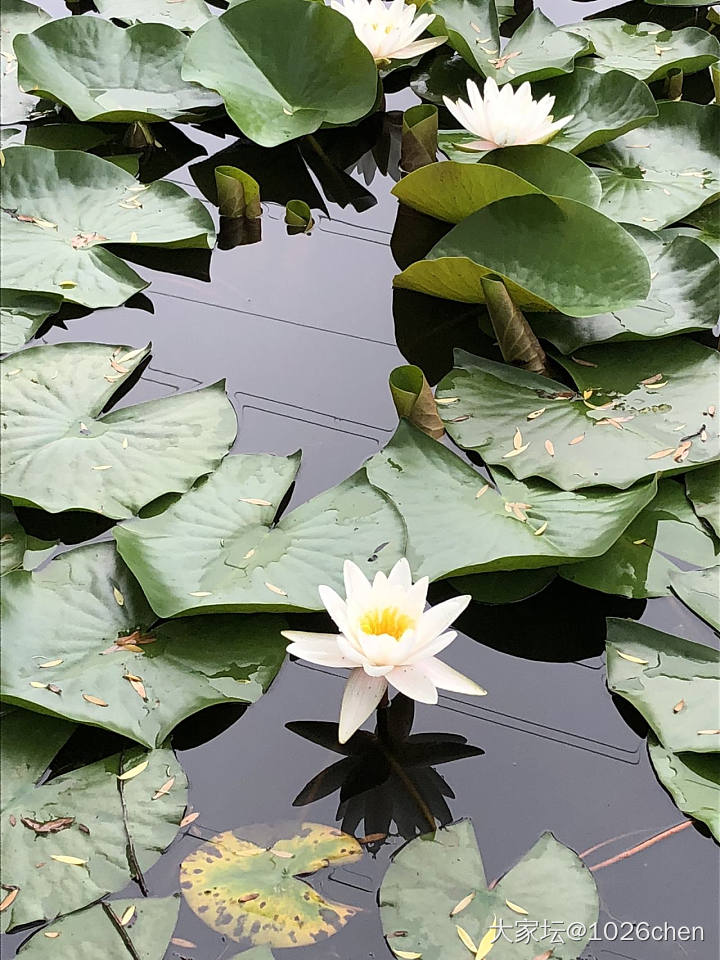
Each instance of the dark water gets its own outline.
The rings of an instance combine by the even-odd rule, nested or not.
[[[363,212],[329,203],[311,236],[287,237],[280,205],[265,205],[261,243],[212,253],[210,282],[139,267],[152,284],[139,306],[99,311],[47,331],[42,342],[94,340],[154,345],[152,361],[123,405],[224,379],[238,414],[239,432],[234,451],[304,452],[291,507],[342,480],[389,439],[397,420],[387,387],[388,372],[404,361],[398,342],[430,357],[434,373],[441,373],[463,319],[458,310],[444,337],[421,346],[428,315],[407,307],[393,314],[391,237],[396,211],[391,179],[376,172],[368,187],[378,203]],[[485,753],[440,766],[418,784],[427,805],[443,820],[472,817],[489,878],[499,876],[529,849],[545,829],[579,852],[619,836],[587,859],[596,864],[684,819],[656,779],[647,757],[643,719],[606,690],[603,655],[605,615],[631,616],[672,633],[713,644],[717,637],[672,599],[628,603],[557,582],[539,596],[519,604],[496,607],[474,605],[459,622],[464,632],[448,651],[447,662],[483,683],[490,695],[480,703],[454,695],[441,696],[439,708],[418,705],[414,731],[462,735]],[[389,957],[380,926],[376,894],[390,855],[423,820],[411,795],[398,783],[365,792],[338,810],[337,793],[300,808],[292,801],[310,779],[339,757],[285,728],[291,721],[336,720],[342,688],[341,673],[286,661],[268,695],[251,708],[214,708],[181,725],[174,742],[190,782],[189,806],[201,814],[145,877],[152,896],[175,892],[179,863],[204,836],[248,824],[291,820],[343,825],[359,835],[387,831],[388,840],[355,864],[313,877],[313,885],[331,898],[356,905],[364,910],[341,933],[314,947],[275,951],[278,958],[353,960]],[[585,960],[704,960],[718,955],[719,850],[709,836],[693,827],[596,874],[602,903],[600,926],[611,920],[623,932],[638,922],[703,928],[704,942],[642,942],[609,935],[585,949]],[[170,947],[167,956],[214,960],[236,952],[183,905],[176,935],[197,945],[195,949]],[[570,22],[608,5],[554,0],[539,5],[559,22]],[[212,155],[233,141],[189,131]],[[168,177],[201,196],[184,167]],[[390,110],[408,105],[406,93],[389,98]]]

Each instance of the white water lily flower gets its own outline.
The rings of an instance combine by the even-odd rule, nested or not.
[[[331,0],[330,6],[345,16],[352,22],[356,35],[370,51],[376,62],[412,59],[433,49],[445,42],[448,37],[435,37],[417,40],[435,18],[435,14],[418,14],[416,7],[401,0],[393,0],[388,6],[381,0]]]
[[[348,667],[352,670],[344,692],[339,723],[339,742],[345,743],[379,704],[389,684],[404,695],[420,702],[434,704],[438,699],[438,688],[473,695],[483,695],[487,692],[471,680],[439,660],[434,656],[455,640],[456,632],[446,629],[469,604],[470,595],[456,597],[424,610],[429,580],[425,576],[413,584],[408,561],[404,558],[397,562],[388,576],[379,571],[371,584],[354,562],[347,560],[344,565],[346,601],[328,586],[319,586],[321,600],[340,631],[336,634],[307,633],[289,630],[282,633],[290,642],[287,652],[312,663],[332,667]]]
[[[487,151],[506,146],[548,143],[555,134],[572,120],[574,115],[569,115],[555,122],[551,113],[555,100],[555,96],[545,95],[539,102],[533,99],[529,82],[525,82],[515,91],[509,82],[500,89],[493,78],[486,78],[483,95],[474,81],[467,80],[468,103],[460,99],[452,101],[447,97],[443,97],[444,104],[465,129],[477,136],[478,140],[464,146],[468,149]]]

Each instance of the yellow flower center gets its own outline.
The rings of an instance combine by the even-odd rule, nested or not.
[[[372,635],[389,635],[399,640],[407,629],[411,629],[414,625],[414,619],[394,606],[367,611],[359,620],[359,626],[364,633]]]

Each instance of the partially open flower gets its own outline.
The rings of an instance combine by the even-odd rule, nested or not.
[[[388,577],[379,571],[371,584],[357,566],[349,560],[344,565],[346,601],[328,586],[320,586],[319,591],[323,604],[341,632],[337,634],[325,634],[282,631],[289,641],[288,652],[309,662],[332,667],[349,667],[352,671],[345,688],[340,715],[339,739],[342,744],[358,729],[380,702],[389,684],[408,697],[424,703],[437,703],[438,688],[473,695],[485,695],[485,690],[435,657],[456,638],[456,632],[447,629],[468,604],[471,596],[459,596],[424,610],[429,579],[425,577],[413,584],[408,561],[404,558],[396,563]]]
[[[417,40],[435,18],[435,14],[418,14],[416,7],[401,0],[393,0],[388,6],[381,0],[331,0],[331,7],[346,16],[352,23],[357,36],[371,52],[376,62],[413,59],[444,43],[447,37],[435,37]]]
[[[475,81],[467,80],[468,103],[460,99],[452,101],[447,97],[443,97],[444,104],[465,129],[477,136],[478,140],[463,146],[467,149],[486,151],[508,146],[546,143],[574,118],[572,114],[555,122],[551,112],[556,98],[546,94],[539,102],[533,99],[530,84],[526,81],[516,91],[509,82],[500,89],[492,78],[486,78],[482,95]]]

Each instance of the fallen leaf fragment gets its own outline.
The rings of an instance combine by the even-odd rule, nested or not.
[[[44,936],[49,939],[56,939],[61,935],[61,931],[43,931]]]
[[[586,360],[580,359],[573,355],[571,355],[571,359],[576,363],[582,366],[590,367],[595,368],[598,366],[597,364]]]
[[[682,699],[676,703],[673,708],[673,712],[676,714],[680,712],[684,709],[686,705],[684,699]]]
[[[287,596],[287,592],[283,590],[283,589],[268,582],[265,583],[266,588],[275,593],[282,596]]]
[[[65,864],[79,866],[83,866],[87,864],[88,860],[66,855],[50,855],[50,859]]]
[[[123,913],[120,919],[120,925],[124,927],[128,925],[132,919],[135,914],[135,909],[136,909],[134,905],[130,905]]]
[[[191,596],[200,598],[205,597],[212,595],[210,591],[196,591],[189,594]]]
[[[528,414],[526,420],[533,420],[541,416],[547,408],[543,407]]]
[[[646,665],[650,662],[648,661],[630,654],[627,654],[620,651],[617,651],[618,656],[623,659],[630,662],[637,664]]]
[[[503,455],[503,459],[511,458],[525,451],[529,446],[530,442],[522,445],[511,450]]]
[[[506,899],[505,902],[506,906],[512,911],[519,914],[523,915],[527,915],[528,911],[522,907]]]
[[[272,850],[272,854],[283,859],[289,859],[294,858],[294,854],[290,852],[282,850],[278,850],[273,848]]]
[[[175,778],[176,777],[172,776],[154,793],[151,799],[156,800],[169,793],[173,786],[175,782]]]
[[[133,689],[143,701],[147,701],[148,697],[141,677],[131,674],[125,674],[124,679],[128,680]]]
[[[113,587],[113,593],[116,603],[120,606],[124,606],[124,597],[120,590],[116,587]]]
[[[49,834],[59,832],[72,826],[75,821],[75,817],[62,817],[42,822],[29,817],[21,817],[20,819],[24,826],[32,830],[37,834]]]
[[[191,949],[196,947],[196,944],[188,940],[178,937],[174,937],[169,942],[175,946],[189,948]]]
[[[569,445],[574,445],[578,444],[583,441],[585,437],[585,433],[579,435],[572,439],[569,443]]]
[[[474,954],[476,953],[477,947],[472,939],[465,929],[458,925],[456,925],[457,934],[462,943]]]
[[[103,707],[107,707],[109,704],[100,698],[93,695],[83,694],[83,699],[92,704]]]
[[[18,887],[14,887],[9,889],[7,893],[0,903],[0,912],[2,912],[8,908],[14,901],[20,892]]]
[[[272,506],[271,502],[263,499],[255,498],[239,498],[240,502],[244,502],[249,504],[261,506]]]
[[[180,822],[179,826],[184,827],[189,825],[199,818],[200,813],[196,811],[187,814]]]
[[[48,689],[48,684],[42,682],[36,681],[30,681],[29,685],[34,688],[39,689]]]
[[[523,440],[521,432],[517,427],[516,431],[513,437],[513,448],[518,451],[523,445]]]
[[[476,896],[475,892],[472,892],[460,900],[451,910],[449,915],[452,917],[463,911],[472,901]]]
[[[549,440],[545,440],[544,447],[547,453],[553,458],[555,454],[553,442]]]
[[[242,895],[238,898],[238,902],[242,903],[249,902],[259,898],[259,893],[253,892]]]
[[[421,960],[423,954],[416,952],[393,949],[393,953],[401,960]]]
[[[117,776],[118,781],[126,781],[134,778],[142,773],[147,767],[149,763],[149,760],[144,760],[129,770]]]
[[[53,660],[52,660],[38,664],[38,668],[51,668],[59,665],[63,663],[63,658],[58,658]]]
[[[651,460],[655,460],[664,458],[671,455],[675,452],[676,448],[665,448],[650,455],[645,459]]]
[[[478,499],[481,497],[486,493],[489,488],[489,484],[486,483],[483,487],[479,489],[475,495],[475,498]]]
[[[697,731],[697,735],[703,736],[708,735],[720,735],[720,729],[705,729]]]
[[[479,944],[475,956],[475,960],[484,960],[488,956],[494,945],[497,935],[497,919],[493,916],[493,923],[484,935]]]
[[[534,536],[541,536],[546,530],[548,526],[548,521],[544,521],[534,532]]]

